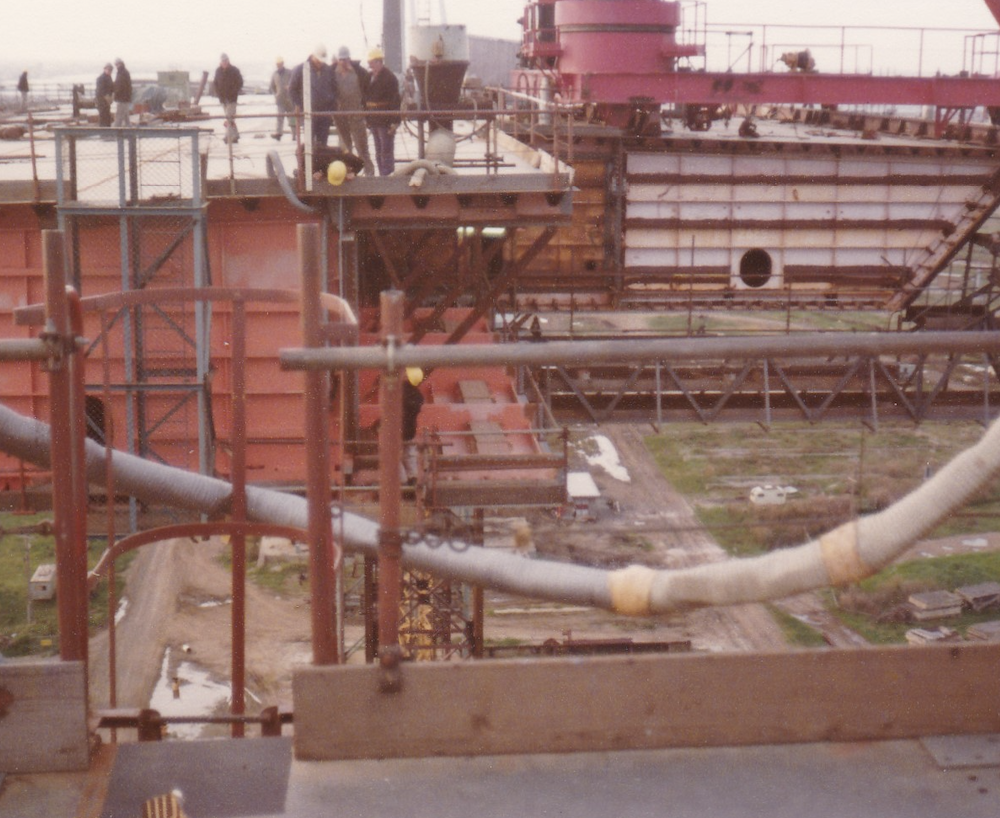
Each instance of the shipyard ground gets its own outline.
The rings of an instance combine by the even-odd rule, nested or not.
[[[245,815],[326,816],[332,811],[363,815],[459,816],[467,814],[471,803],[482,816],[598,814],[697,816],[801,815],[844,816],[995,815],[1000,804],[1000,744],[993,737],[780,746],[342,762],[295,761],[289,735],[282,739],[168,741],[156,744],[104,744],[97,750],[91,773],[8,776],[0,793],[0,816],[77,815],[86,818],[133,816],[137,768],[149,792],[178,786],[185,791],[190,818]],[[222,549],[186,540],[144,551],[132,571],[129,610],[118,631],[120,656],[129,656],[129,669],[119,672],[118,703],[145,703],[160,674],[164,647],[171,646],[223,680],[228,674],[229,613],[227,606],[207,603],[229,596],[229,573],[217,557]],[[642,529],[647,563],[674,567],[724,557],[705,533],[685,530],[692,514],[645,453],[639,427],[617,426],[606,430],[630,471],[630,482],[596,474],[606,500],[618,503],[621,513],[594,524],[535,520],[536,548],[547,557],[608,562],[626,558],[621,531]],[[689,638],[695,651],[787,650],[780,632],[761,605],[706,611],[646,622],[590,611],[534,608],[526,601],[493,596],[488,603],[488,639],[613,638],[625,635],[650,642]],[[292,665],[309,660],[309,623],[306,603],[251,587],[248,608],[248,686],[269,702],[290,708]],[[821,628],[831,644],[856,645],[858,637],[822,615],[822,605],[807,595],[781,603]],[[97,707],[107,702],[106,637],[92,639],[92,699]],[[912,556],[955,552],[962,540],[919,543]],[[117,784],[130,769],[129,786]],[[357,635],[355,626],[348,629],[348,643]]]

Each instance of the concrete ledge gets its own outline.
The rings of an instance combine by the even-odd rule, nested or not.
[[[29,773],[86,770],[89,763],[89,746],[87,720],[87,691],[83,664],[79,662],[8,662],[0,663],[0,771],[11,773]]]
[[[592,751],[890,739],[1000,731],[1000,703],[995,672],[1000,663],[1000,645],[937,645],[933,646],[805,651],[771,654],[726,654],[474,661],[404,665],[401,693],[379,693],[377,667],[309,667],[296,672],[293,679],[296,759],[308,760]]]

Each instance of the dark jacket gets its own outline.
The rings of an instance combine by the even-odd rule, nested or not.
[[[224,67],[220,65],[215,72],[214,82],[216,95],[221,103],[234,103],[238,101],[238,96],[242,89],[243,83],[242,74],[236,66],[230,64]]]
[[[17,86],[17,90],[22,93],[27,93],[29,90],[28,76],[26,71],[20,75],[19,80]]]
[[[104,100],[114,92],[114,82],[111,76],[102,71],[97,78],[95,86],[95,98],[99,101]]]
[[[402,382],[402,441],[407,442],[413,440],[416,435],[418,416],[424,403],[424,397],[420,390],[404,378]]]
[[[312,68],[310,77],[311,89],[311,111],[316,112],[332,112],[336,110],[337,100],[336,83],[332,66],[324,63],[317,68]],[[303,74],[305,65],[311,65],[308,61],[294,67],[289,85],[289,94],[294,105],[304,111],[304,81]]]
[[[113,94],[115,102],[131,102],[133,93],[131,79],[129,71],[123,65],[118,67],[113,85],[114,90]]]
[[[373,116],[370,112],[367,117],[367,121],[370,127],[379,126],[398,125],[401,118],[399,113],[401,104],[401,98],[398,80],[394,73],[385,67],[378,74],[372,74],[365,99],[365,109],[369,112],[379,111],[392,112],[383,115]]]

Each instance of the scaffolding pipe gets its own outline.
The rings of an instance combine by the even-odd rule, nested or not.
[[[1000,332],[976,332],[869,333],[806,333],[788,336],[647,339],[639,340],[553,341],[543,343],[481,344],[428,346],[420,345],[395,346],[392,350],[380,346],[316,349],[284,349],[279,352],[282,367],[288,369],[385,369],[414,366],[430,369],[447,366],[460,367],[570,364],[593,366],[598,364],[649,361],[693,361],[759,358],[921,354],[931,352],[980,354],[1000,351]]]

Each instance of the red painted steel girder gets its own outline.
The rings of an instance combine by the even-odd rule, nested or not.
[[[788,73],[763,74],[665,72],[657,74],[562,75],[563,91],[565,101],[613,104],[628,104],[636,98],[645,97],[662,103],[719,105],[734,104],[881,104],[934,106],[942,108],[972,108],[978,106],[1000,106],[1000,80],[993,78],[934,77],[930,78],[865,76],[844,74]],[[514,85],[531,89],[536,78],[535,72],[519,72],[526,77]]]
[[[1000,25],[1000,0],[985,0],[987,6],[992,14]]]

